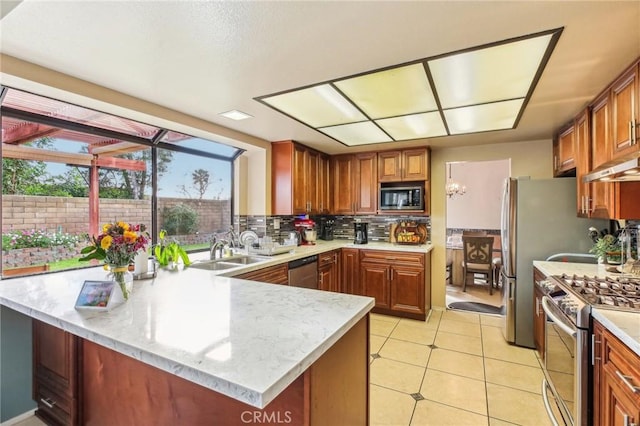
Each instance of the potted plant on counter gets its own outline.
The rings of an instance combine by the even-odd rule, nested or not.
[[[603,263],[614,264],[620,264],[621,258],[621,249],[620,244],[617,238],[610,234],[606,234],[595,242],[594,246],[590,249],[590,253],[596,254]]]
[[[154,247],[154,254],[159,265],[174,270],[176,269],[180,258],[185,266],[189,266],[191,263],[187,253],[180,245],[177,241],[171,241],[167,242],[165,239],[167,231],[162,229],[159,234],[160,243]]]

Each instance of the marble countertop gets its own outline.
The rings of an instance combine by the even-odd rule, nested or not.
[[[631,349],[640,356],[640,313],[594,307],[592,307],[592,316],[597,319],[608,329]],[[563,273],[570,275],[603,276],[618,277],[623,276],[623,274],[607,271],[605,265],[559,262],[534,261],[532,265],[548,276],[551,275],[559,275]]]
[[[175,272],[161,270],[155,279],[135,281],[129,301],[107,312],[74,310],[75,302],[84,280],[103,280],[106,272],[100,267],[0,280],[0,304],[141,361],[258,408],[263,408],[309,367],[353,326],[368,313],[375,303],[372,298],[256,282],[217,276],[213,272],[191,268]],[[295,256],[309,254],[313,251],[297,250]]]

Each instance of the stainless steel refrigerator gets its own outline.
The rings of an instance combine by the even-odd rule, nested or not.
[[[593,244],[587,229],[592,225],[599,229],[607,228],[609,224],[607,220],[577,218],[576,178],[561,178],[549,179],[509,178],[505,180],[502,204],[501,236],[503,267],[501,273],[501,278],[504,291],[505,320],[503,331],[506,340],[519,346],[534,348],[533,329],[533,260],[544,260],[550,255],[558,253],[587,253]]]

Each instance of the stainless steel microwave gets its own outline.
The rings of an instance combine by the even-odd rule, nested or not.
[[[420,186],[405,186],[401,187],[381,187],[379,194],[379,210],[424,210],[424,187]]]

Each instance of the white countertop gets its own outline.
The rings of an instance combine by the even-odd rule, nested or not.
[[[374,306],[372,298],[248,281],[217,276],[213,272],[191,268],[175,272],[161,270],[154,280],[134,281],[134,289],[129,301],[108,312],[78,311],[73,308],[84,279],[105,279],[105,270],[97,267],[86,269],[4,280],[0,281],[0,303],[17,311],[221,393],[256,407],[263,408],[309,367]],[[296,255],[310,254],[312,250],[298,250]]]
[[[597,319],[610,331],[636,353],[640,356],[640,313],[593,307],[592,312],[593,317]],[[551,275],[559,275],[563,273],[570,275],[603,276],[619,277],[623,275],[607,271],[605,265],[559,262],[534,261],[532,265],[548,276]]]

